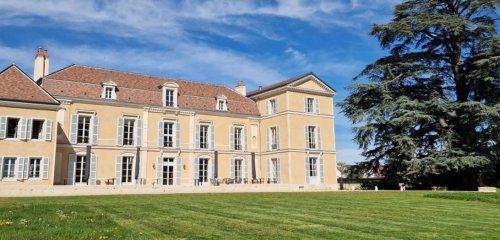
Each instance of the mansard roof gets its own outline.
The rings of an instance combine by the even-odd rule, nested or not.
[[[37,103],[58,105],[60,103],[58,101],[42,88],[25,73],[18,67],[14,63],[8,67],[0,72],[0,100],[20,102],[24,102]]]
[[[134,103],[150,106],[162,106],[162,91],[160,86],[167,82],[171,82],[178,85],[178,104],[180,109],[187,109],[211,111],[215,111],[216,101],[216,96],[222,94],[227,97],[227,102],[228,112],[232,113],[254,115],[259,115],[256,103],[252,100],[239,94],[232,89],[225,86],[193,81],[189,81],[171,78],[132,73],[123,71],[105,69],[94,67],[78,65],[71,65],[46,76],[42,80],[42,86],[50,93],[58,97],[80,98],[89,99],[100,100],[102,91],[102,83],[106,81],[113,81],[120,90],[116,93],[118,102]]]

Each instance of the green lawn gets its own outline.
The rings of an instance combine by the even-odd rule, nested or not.
[[[500,202],[493,200],[483,201],[479,198],[441,198],[440,196],[428,197],[437,193],[425,192],[380,192],[287,193],[207,194],[68,197],[38,198],[0,198],[0,239],[7,239],[204,239],[318,239],[323,238],[338,239],[500,239]],[[494,199],[499,197],[483,195],[488,199]]]

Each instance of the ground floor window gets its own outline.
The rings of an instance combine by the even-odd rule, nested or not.
[[[270,161],[270,176],[269,176],[273,182],[278,183],[280,182],[280,166],[279,159],[277,158],[272,158]]]
[[[307,176],[312,177],[316,177],[318,175],[317,172],[317,158],[315,157],[309,157],[309,167],[308,171],[309,175]]]
[[[78,155],[76,159],[75,166],[75,183],[85,183],[87,182],[86,173],[86,163],[87,165],[86,156],[84,155]]]
[[[163,177],[162,179],[163,185],[174,185],[174,162],[175,164],[174,158],[163,158]]]
[[[235,159],[234,162],[234,167],[233,172],[234,170],[234,175],[235,179],[242,179],[243,175],[242,177],[242,168],[243,160],[241,159]]]
[[[198,168],[199,174],[199,181],[202,182],[208,182],[208,167],[209,159],[205,158],[200,158],[199,161],[199,170]]]
[[[31,178],[40,178],[41,164],[42,159],[40,158],[31,158],[29,161],[28,177]]]
[[[5,159],[4,157],[3,170],[2,177],[5,178],[14,178],[15,176],[15,166],[17,158],[13,157],[6,157]]]
[[[122,177],[121,182],[124,183],[131,183],[133,178],[132,176],[133,166],[133,157],[131,156],[124,156],[122,159]]]

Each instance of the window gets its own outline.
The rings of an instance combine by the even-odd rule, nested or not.
[[[270,161],[270,167],[269,171],[270,175],[269,177],[273,183],[279,183],[280,181],[280,172],[279,159],[277,158],[272,158]]]
[[[240,127],[235,127],[234,130],[234,150],[242,150],[242,133],[243,129]]]
[[[234,163],[234,167],[233,172],[234,170],[234,175],[235,179],[241,179],[243,178],[242,169],[243,160],[241,159],[235,159]]]
[[[277,100],[275,99],[271,99],[270,101],[269,99],[268,105],[269,103],[268,110],[268,114],[273,114],[277,113]]]
[[[124,156],[122,159],[122,177],[121,182],[124,183],[131,183],[133,174],[132,172],[133,168],[133,157],[131,156]]]
[[[307,169],[308,173],[307,173],[309,177],[316,177],[317,175],[317,158],[315,157],[310,157],[308,160],[308,165],[309,169]]]
[[[308,126],[307,129],[307,144],[308,148],[313,149],[317,148],[316,147],[316,127],[312,126]]]
[[[271,150],[275,150],[278,149],[278,132],[277,127],[271,127],[270,130],[270,136]]]
[[[211,126],[207,125],[200,125],[200,132],[199,136],[200,138],[199,140],[200,144],[200,148],[203,149],[208,149],[209,147],[208,141],[209,127]]]
[[[166,89],[165,94],[165,106],[170,107],[174,107],[174,93],[175,91],[170,89]]]
[[[134,129],[135,119],[124,119],[123,141],[123,145],[130,146],[134,144]]]
[[[40,178],[41,162],[42,159],[40,158],[30,158],[29,162],[28,177],[29,178]]]
[[[18,118],[8,118],[7,121],[7,133],[6,138],[16,138],[18,137],[18,133],[19,123],[20,119]]]
[[[307,98],[306,101],[306,112],[310,113],[314,113],[315,111],[314,107],[315,105],[315,99],[313,98]]]
[[[217,110],[224,111],[228,110],[227,109],[226,105],[226,101],[224,100],[218,100],[218,105]]]
[[[200,158],[199,161],[199,167],[198,171],[199,177],[199,183],[208,182],[208,166],[209,159],[205,158]]]
[[[163,129],[163,147],[174,147],[174,133],[173,126],[174,128],[174,123],[170,122],[164,122]]]
[[[90,116],[80,115],[78,117],[78,124],[77,139],[77,143],[89,143],[90,139],[89,137],[90,135],[90,124],[91,118]]]
[[[162,181],[163,185],[174,185],[174,158],[163,158],[163,176]]]
[[[42,139],[43,137],[42,133],[43,133],[44,120],[33,120],[32,123],[31,139]]]
[[[113,99],[113,92],[114,88],[112,87],[106,87],[105,90],[105,99]]]
[[[86,173],[86,163],[87,165],[86,156],[84,155],[78,155],[76,159],[75,166],[75,183],[85,183],[87,182]]]
[[[15,178],[15,170],[16,160],[18,160],[14,157],[6,157],[5,159],[4,157],[3,170],[2,177],[5,178]]]

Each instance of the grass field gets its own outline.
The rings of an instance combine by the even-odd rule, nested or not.
[[[498,199],[499,192],[484,196],[479,193],[470,193],[480,197],[449,197],[456,193],[406,192],[378,192],[283,193],[209,194],[174,195],[108,196],[37,198],[0,198],[0,239],[215,239],[363,239],[500,239],[500,203],[495,200],[482,201],[482,197]]]

